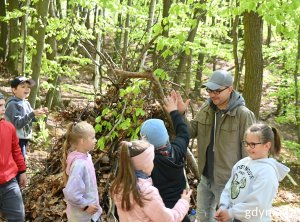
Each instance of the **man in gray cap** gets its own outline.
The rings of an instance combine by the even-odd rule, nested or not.
[[[208,82],[203,85],[209,95],[208,100],[202,105],[195,118],[188,122],[191,138],[197,138],[198,154],[198,167],[201,180],[197,188],[197,215],[201,222],[214,221],[214,214],[218,204],[222,190],[230,177],[232,167],[236,162],[246,156],[246,153],[242,146],[243,136],[247,128],[255,122],[255,115],[245,106],[245,102],[242,96],[232,88],[233,79],[230,73],[224,70],[218,70],[213,72]],[[179,112],[184,113],[188,105],[190,100],[184,102],[178,92],[176,92],[177,104]]]

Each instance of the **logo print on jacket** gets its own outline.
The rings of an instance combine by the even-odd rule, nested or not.
[[[232,199],[236,199],[238,196],[240,192],[240,189],[244,188],[246,185],[246,178],[244,177],[243,176],[241,180],[238,180],[238,175],[237,172],[234,176],[234,177],[231,184],[231,197]]]

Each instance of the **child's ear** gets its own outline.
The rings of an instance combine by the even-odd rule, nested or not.
[[[268,142],[264,144],[264,147],[269,150],[271,149],[271,142]]]

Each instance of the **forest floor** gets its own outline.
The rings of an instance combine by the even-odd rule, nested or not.
[[[300,161],[292,151],[288,149],[283,149],[283,154],[281,159],[285,164],[289,166],[291,170],[290,175],[298,185],[294,185],[288,177],[287,177],[281,182],[277,196],[273,204],[272,213],[273,221],[292,222],[300,222]],[[32,144],[29,150],[27,159],[28,167],[29,179],[38,173],[41,173],[45,168],[44,164],[46,159],[49,157],[49,148],[46,147],[39,147],[33,144]],[[47,123],[49,131],[52,136],[58,137],[62,136],[65,131],[66,122],[58,122],[54,115],[58,115],[54,113],[49,116]],[[88,99],[77,92],[70,90],[64,90],[63,95],[63,99],[69,101],[69,106],[74,106],[74,110],[80,104],[89,104]],[[265,121],[274,125],[282,132],[284,138],[296,141],[295,127],[291,125],[278,124],[274,121],[274,117],[272,116]],[[92,84],[90,78],[83,74],[80,79],[71,83],[84,91],[92,90]],[[274,101],[269,101],[266,96],[263,96],[261,105],[262,115],[273,112],[274,108]],[[2,75],[0,69],[0,92],[4,93],[6,96],[10,95],[9,79],[5,78],[5,75]],[[274,90],[274,89],[266,87],[264,91],[265,95],[269,93],[269,90]],[[193,106],[196,111],[199,107],[199,105],[196,100]],[[49,144],[49,147],[55,146],[53,144]],[[31,185],[30,183],[27,188],[30,189]],[[35,190],[29,190],[29,192],[35,192]],[[195,150],[191,150],[195,153]]]

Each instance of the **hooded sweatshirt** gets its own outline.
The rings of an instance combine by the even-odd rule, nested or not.
[[[19,142],[17,137],[15,128],[12,124],[8,122],[3,119],[0,119],[0,185],[5,183],[9,181],[17,175],[26,171],[26,167],[25,165],[24,158],[22,155],[21,150],[19,146]]]
[[[278,189],[279,183],[289,172],[289,168],[272,158],[258,159],[254,160],[249,157],[247,157],[237,162],[233,168],[231,177],[227,183],[222,193],[220,201],[220,207],[228,209],[229,216],[241,221],[256,222],[271,222],[271,213],[272,201],[275,197]]]
[[[241,159],[247,156],[247,154],[243,148],[242,143],[246,129],[255,122],[255,116],[248,108],[244,106],[244,100],[240,94],[233,90],[227,109],[223,111],[215,109],[216,108],[209,98],[206,103],[205,102],[193,120],[187,121],[191,138],[197,138],[198,154],[198,167],[200,175],[208,176],[214,182],[215,186],[218,189],[222,190],[230,177],[232,167]]]
[[[213,181],[214,159],[215,144],[216,136],[216,130],[218,127],[220,123],[221,118],[228,112],[234,109],[239,106],[245,106],[245,102],[243,97],[239,94],[234,91],[233,91],[230,98],[227,108],[224,110],[219,110],[217,106],[216,106],[209,97],[208,102],[209,104],[215,112],[213,126],[211,130],[211,136],[210,143],[207,149],[206,156],[206,161],[203,173],[203,175]]]
[[[19,139],[30,139],[32,136],[32,121],[36,121],[35,116],[33,112],[33,110],[30,104],[27,100],[18,98],[19,97],[10,97],[7,101],[5,107],[6,105],[5,115],[8,121],[12,123],[14,125],[17,130],[17,135]]]
[[[99,204],[98,188],[97,185],[95,171],[91,156],[89,153],[84,153],[73,151],[68,155],[67,159],[67,163],[66,172],[69,177],[66,186],[63,190],[64,195],[67,203],[67,211],[66,211],[69,222],[90,222],[92,218],[95,222],[99,218],[102,212],[102,209]],[[98,204],[98,211],[93,216],[82,210],[90,204]]]

